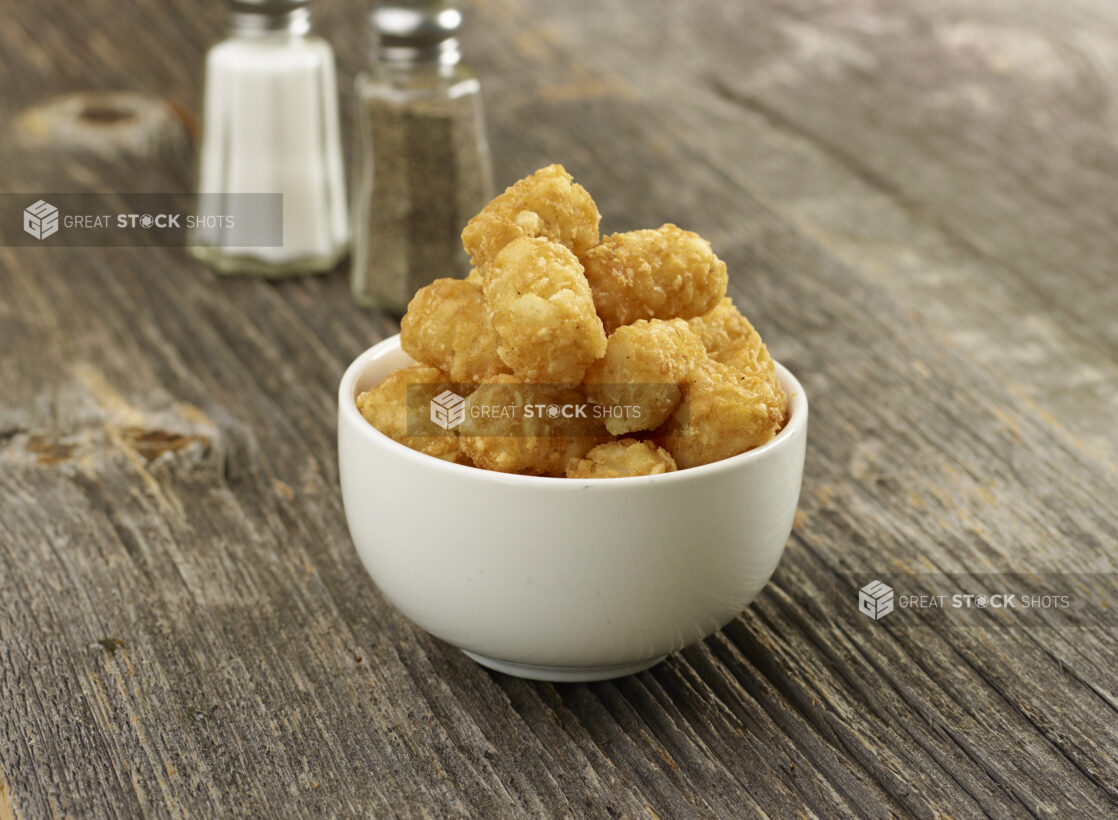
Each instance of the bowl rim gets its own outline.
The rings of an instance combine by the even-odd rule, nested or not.
[[[357,408],[354,392],[356,382],[375,361],[395,351],[403,352],[398,333],[380,341],[359,354],[347,367],[339,383],[339,426],[348,425],[377,446],[386,447],[400,457],[424,464],[431,469],[448,470],[465,478],[509,486],[536,487],[552,486],[577,490],[588,485],[607,487],[630,488],[634,486],[685,481],[741,468],[780,448],[789,446],[805,432],[808,418],[808,400],[800,382],[786,367],[774,360],[776,373],[789,399],[789,420],[773,439],[746,452],[707,464],[655,475],[608,478],[572,478],[504,473],[447,461],[412,449],[387,436],[367,422]]]

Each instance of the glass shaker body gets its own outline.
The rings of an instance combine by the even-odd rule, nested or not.
[[[466,276],[470,261],[461,246],[460,234],[467,221],[483,207],[492,195],[490,159],[485,133],[479,82],[466,65],[383,63],[357,77],[356,139],[353,210],[354,218],[351,286],[355,300],[363,306],[376,307],[399,317],[416,291],[437,278]]]
[[[226,194],[257,193],[282,193],[283,246],[234,246],[235,237],[220,229],[196,229],[191,240],[194,254],[222,273],[274,276],[331,270],[345,254],[350,239],[338,112],[334,54],[328,43],[314,35],[267,31],[233,36],[211,48],[207,55],[202,134],[198,170],[200,213],[229,212],[221,203]]]

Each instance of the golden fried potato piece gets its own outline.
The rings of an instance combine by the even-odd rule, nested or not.
[[[776,376],[773,360],[760,336],[746,317],[741,314],[728,296],[720,302],[712,311],[688,321],[691,328],[701,339],[711,358],[743,374],[754,376],[762,376],[769,381],[772,391],[770,399],[778,408],[782,419],[787,411],[787,399]]]
[[[671,453],[680,470],[718,461],[754,448],[772,439],[781,428],[785,418],[783,404],[777,402],[769,382],[764,376],[743,374],[723,364],[708,359],[694,370],[682,401],[666,424],[657,431],[657,443]]]
[[[589,365],[605,353],[606,336],[595,310],[590,290],[578,259],[563,245],[541,238],[520,238],[509,243],[496,257],[485,273],[484,293],[492,325],[500,339],[497,353],[519,378],[529,381],[561,383],[578,383]]]
[[[479,382],[490,376],[511,372],[497,354],[498,337],[491,325],[480,284],[466,280],[444,278],[437,280],[418,291],[409,304],[407,312],[401,321],[401,347],[417,361],[439,368],[449,376],[448,382]]]
[[[590,366],[585,377],[585,390],[589,398],[606,409],[605,428],[614,435],[658,428],[671,414],[682,397],[680,383],[685,383],[693,367],[707,358],[702,342],[683,319],[666,320],[652,319],[620,327],[608,338],[605,356]]]
[[[462,234],[463,245],[477,268],[490,264],[505,246],[515,239],[525,237],[543,237],[562,244],[579,256],[598,243],[598,230],[600,215],[592,198],[582,186],[577,184],[561,165],[552,164],[515,183],[491,201],[467,224]]]
[[[737,370],[747,373],[760,373],[772,367],[772,360],[760,336],[746,317],[740,313],[730,297],[726,297],[709,312],[689,320],[690,327],[701,339],[710,357]]]
[[[603,439],[601,425],[589,419],[575,419],[550,414],[548,408],[586,405],[586,397],[574,387],[525,383],[513,376],[503,375],[479,386],[465,402],[465,420],[459,429],[462,452],[478,467],[503,472],[553,476],[564,476],[569,463],[580,458]]]
[[[449,380],[447,375],[436,368],[425,365],[415,365],[391,374],[378,386],[357,396],[356,404],[363,417],[374,427],[394,440],[414,450],[449,461],[457,461],[460,454],[458,437],[452,432],[442,435],[408,436],[409,419],[408,384],[430,385],[429,396],[413,397],[411,408],[413,415],[411,422],[414,430],[427,407],[429,400],[442,391]]]
[[[669,452],[651,442],[625,438],[598,445],[589,451],[584,458],[570,464],[566,474],[568,478],[611,478],[660,474],[676,471],[677,465]]]
[[[639,319],[691,318],[708,312],[726,295],[727,267],[713,252],[709,243],[697,234],[683,230],[672,224],[666,224],[655,230],[639,230],[607,236],[582,258],[597,310],[608,333]]]

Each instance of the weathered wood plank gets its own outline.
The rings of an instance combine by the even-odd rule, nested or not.
[[[1104,3],[947,5],[794,3],[529,5],[491,0],[473,5],[466,46],[484,77],[500,182],[559,159],[592,189],[612,231],[673,220],[708,235],[734,272],[732,290],[783,361],[802,377],[814,407],[800,520],[784,562],[758,603],[721,633],[637,677],[589,686],[549,686],[493,675],[403,621],[365,577],[347,539],[336,489],[332,393],[345,361],[396,325],[351,306],[343,275],[276,284],[220,280],[170,249],[0,251],[0,725],[0,815],[453,814],[502,815],[1106,816],[1118,805],[1115,635],[1099,630],[842,628],[829,611],[835,574],[860,570],[1113,571],[1115,374],[1112,203],[1100,185],[1118,166],[1105,117],[1116,13]],[[201,49],[220,30],[219,14],[181,1],[126,15],[113,3],[22,5],[0,33],[4,116],[75,88],[137,88],[195,106]],[[185,155],[142,166],[124,157],[44,156],[0,140],[0,169],[9,189],[182,189],[190,184]],[[356,2],[323,7],[319,28],[337,44],[345,77],[364,59]]]
[[[585,8],[585,16],[556,19],[590,39],[588,53],[625,77],[637,77],[678,112],[684,136],[748,191],[857,271],[920,310],[912,319],[936,310],[928,325],[1002,374],[1011,374],[1023,395],[1065,419],[1089,448],[1112,450],[1117,380],[1111,323],[1084,320],[1084,312],[1113,310],[1116,215],[1108,183],[1118,175],[1106,112],[1104,38],[1116,28],[1105,4],[1039,5],[1024,13],[1019,3],[984,4],[981,15],[968,14],[969,6],[866,2],[851,8],[816,2],[724,6],[685,25],[670,15],[650,15],[645,36],[601,44],[593,38],[610,36],[610,11]],[[677,63],[651,59],[655,49],[689,52],[705,47],[721,57],[680,71]]]

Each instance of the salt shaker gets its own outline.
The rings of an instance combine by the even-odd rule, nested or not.
[[[463,276],[468,272],[468,259],[459,242],[463,226],[491,198],[491,174],[478,79],[461,61],[457,34],[462,20],[459,12],[441,2],[390,3],[376,7],[369,16],[373,45],[372,65],[356,79],[357,106],[353,212],[354,216],[351,286],[356,302],[401,316],[414,292],[437,278]]]
[[[198,170],[199,214],[236,210],[228,194],[282,193],[282,246],[236,247],[236,233],[207,227],[195,229],[191,239],[193,252],[220,272],[272,276],[325,271],[334,267],[347,251],[349,232],[333,52],[329,44],[311,33],[308,0],[230,0],[230,35],[207,52],[203,125]]]

